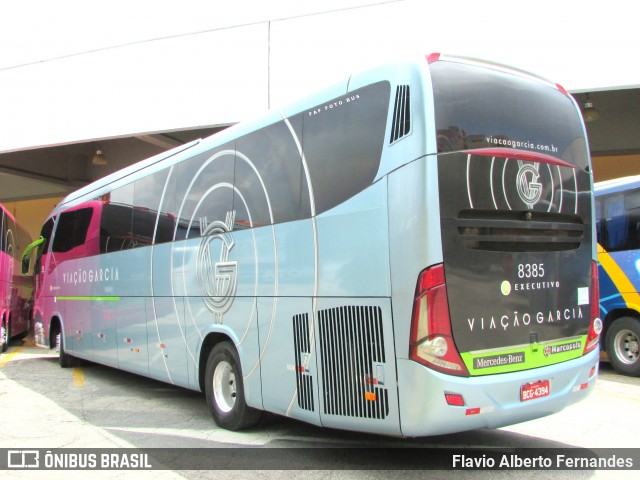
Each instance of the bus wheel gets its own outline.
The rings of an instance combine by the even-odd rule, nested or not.
[[[640,376],[640,321],[634,318],[628,317],[623,317],[613,322],[609,328],[606,335],[606,348],[609,359],[615,370],[623,374],[633,376]]]
[[[262,412],[248,406],[245,401],[239,357],[236,350],[230,342],[222,342],[215,345],[209,355],[206,368],[205,391],[207,402],[217,425],[228,430],[239,430],[255,425],[260,419]]]
[[[69,368],[75,366],[75,359],[64,351],[64,343],[62,339],[61,333],[56,334],[56,345],[55,349],[59,356],[59,363],[62,368]]]
[[[5,320],[3,324],[2,333],[3,336],[2,341],[2,345],[1,352],[6,352],[7,350],[10,339],[10,326],[8,320]]]

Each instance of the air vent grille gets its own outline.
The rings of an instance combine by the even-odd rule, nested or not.
[[[376,419],[385,419],[389,412],[389,401],[387,389],[384,385],[384,367],[385,357],[382,314],[380,307],[346,306],[337,308],[318,311],[318,316],[324,407],[324,414]]]
[[[410,89],[408,85],[399,85],[396,90],[392,128],[390,138],[390,143],[393,143],[402,138],[410,133],[411,127],[410,100]]]

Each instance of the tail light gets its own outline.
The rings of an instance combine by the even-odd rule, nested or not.
[[[593,261],[591,269],[590,307],[590,325],[586,343],[584,348],[583,355],[586,354],[596,348],[599,342],[603,326],[602,321],[599,317],[600,308],[599,305],[599,291],[598,266],[597,262]]]
[[[414,301],[410,342],[410,358],[415,361],[435,370],[449,374],[461,376],[470,376],[459,354],[453,340],[444,272],[444,267],[440,263],[421,272],[418,279]]]

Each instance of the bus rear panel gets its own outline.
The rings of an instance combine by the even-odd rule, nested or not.
[[[441,259],[438,249],[424,249],[425,264],[416,281],[409,360],[399,364],[399,384],[420,385],[411,395],[401,389],[402,434],[410,435],[506,425],[549,414],[583,397],[597,376],[597,344],[599,331],[597,273],[594,257],[590,163],[583,125],[573,100],[559,87],[494,67],[440,60],[430,64],[437,152],[424,158],[425,188],[434,188],[436,176],[440,217],[427,226],[426,236],[441,234]],[[426,194],[425,212],[437,208],[433,195]],[[415,409],[414,398],[425,399],[421,409]],[[400,234],[394,241],[406,243]],[[416,362],[429,368],[422,371]]]

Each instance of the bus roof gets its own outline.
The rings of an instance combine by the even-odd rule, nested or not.
[[[594,193],[597,195],[608,193],[612,193],[625,190],[636,187],[640,187],[640,175],[633,176],[629,176],[598,182],[594,184]]]
[[[71,193],[64,198],[54,209],[54,213],[62,209],[66,209],[71,204],[75,203],[75,201],[85,196],[102,189],[102,188],[126,177],[128,177],[144,169],[173,156],[196,145],[201,142],[201,138],[179,146],[149,158],[140,161],[134,164],[117,171],[91,183],[90,184]]]
[[[395,70],[399,67],[416,66],[425,67],[429,64],[441,61],[466,64],[501,71],[543,83],[566,93],[559,85],[537,75],[505,65],[473,58],[452,56],[441,54],[432,54],[421,56],[415,56],[354,73],[343,80],[296,101],[277,109],[271,109],[253,119],[242,122],[209,137],[193,141],[136,163],[106,176],[66,196],[54,209],[51,216],[77,204],[100,195],[109,189],[142,176],[153,170],[167,166],[184,158],[180,153],[190,150],[187,155],[192,155],[212,146],[232,139],[244,132],[248,132],[255,128],[264,125],[267,120],[273,120],[288,116],[293,112],[303,111],[349,90],[353,80],[364,79],[369,81],[385,79],[389,76],[379,75],[381,71],[388,75],[387,69]]]

